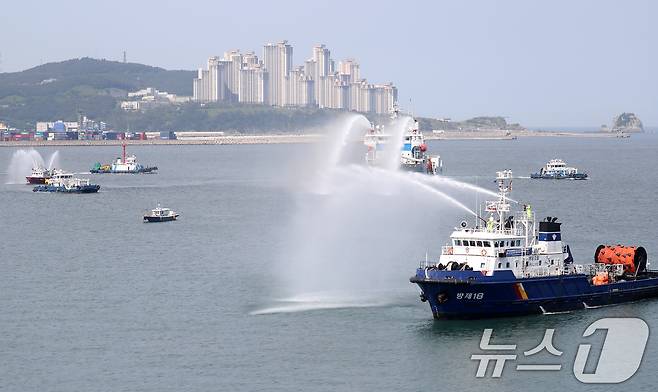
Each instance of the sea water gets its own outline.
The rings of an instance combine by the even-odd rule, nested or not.
[[[462,220],[473,219],[470,212],[412,183],[390,179],[398,174],[378,176],[357,166],[366,152],[356,145],[352,162],[338,168],[329,194],[312,193],[314,167],[305,167],[323,151],[316,145],[175,146],[131,146],[138,159],[160,167],[156,175],[94,175],[102,190],[94,195],[34,194],[29,186],[0,183],[0,388],[10,391],[133,390],[137,391],[278,390],[332,391],[341,390],[491,390],[492,384],[503,390],[549,391],[582,388],[570,369],[584,330],[592,321],[605,317],[642,317],[654,332],[658,327],[658,300],[563,314],[480,321],[434,321],[427,304],[419,301],[417,288],[408,281],[421,259],[436,260],[451,231]],[[588,181],[541,181],[514,179],[512,198],[530,203],[540,216],[558,216],[577,262],[590,262],[598,244],[617,243],[644,245],[653,261],[658,253],[658,241],[654,232],[657,137],[642,134],[628,139],[532,138],[509,141],[429,141],[429,151],[443,155],[446,176],[495,192],[495,170],[509,169],[526,176],[552,158],[561,158],[591,175]],[[478,349],[483,328],[494,328],[494,343],[519,345],[519,355],[539,344],[546,328],[556,328],[554,346],[563,351],[561,372],[522,373],[509,364],[500,380],[474,378],[478,363],[469,359]],[[87,171],[95,162],[112,160],[118,147],[58,147],[61,168],[75,172]],[[651,333],[641,369],[629,381],[606,390],[653,390],[658,349]],[[491,195],[420,180],[472,209]],[[181,213],[179,222],[144,225],[140,216],[159,202]],[[15,149],[0,148],[0,176],[4,176]],[[42,157],[52,155],[54,148],[37,148]],[[316,228],[305,237],[294,230]],[[365,200],[350,200],[355,193]]]

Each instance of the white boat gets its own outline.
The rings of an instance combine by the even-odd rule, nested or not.
[[[30,176],[26,176],[27,184],[45,184],[47,180],[52,176],[53,171],[46,169],[42,167],[33,167]]]
[[[172,210],[168,208],[162,208],[159,203],[155,209],[153,209],[143,217],[144,222],[163,222],[172,221],[176,220],[179,216],[179,214]]]
[[[95,193],[99,191],[101,185],[92,184],[89,179],[74,178],[72,173],[65,172],[61,170],[57,169],[52,172],[52,176],[45,180],[45,184],[37,186],[33,188],[33,192],[51,192],[74,193]]]
[[[413,125],[405,130],[403,137],[403,143],[400,154],[400,168],[404,170],[427,173],[435,175],[443,171],[443,164],[440,155],[429,155],[423,134],[420,132],[418,121],[414,119]],[[378,156],[385,147],[384,146],[390,142],[391,135],[384,133],[384,126],[373,126],[370,130],[364,137],[364,144],[368,149],[366,156],[366,164],[376,166],[379,162]],[[391,117],[394,119],[399,115],[396,109]]]
[[[560,159],[552,159],[537,173],[530,174],[532,179],[566,179],[585,180],[589,176],[585,173],[580,173],[577,168],[572,167],[568,167],[564,161]]]

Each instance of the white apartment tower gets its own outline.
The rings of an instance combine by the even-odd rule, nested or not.
[[[292,70],[286,80],[286,106],[299,106],[304,107],[313,105],[314,101],[313,93],[314,89],[314,81],[304,73],[304,67],[300,66]]]
[[[332,70],[331,64],[330,51],[324,44],[316,45],[313,49],[313,56],[307,63],[313,67],[313,74],[312,76],[315,81],[315,90],[314,94],[316,102],[320,108],[330,107],[330,98],[331,94],[329,91],[331,83],[328,78]]]
[[[216,57],[209,57],[207,70],[199,69],[197,76],[193,82],[194,100],[198,102],[234,102],[298,107],[311,106],[384,114],[392,111],[397,99],[397,89],[392,83],[382,84],[371,84],[361,77],[359,64],[353,59],[346,59],[336,64],[331,58],[331,51],[324,45],[313,46],[312,57],[305,61],[303,66],[293,67],[293,48],[285,40],[274,44],[270,43],[263,46],[263,58],[261,62],[253,52],[241,53],[238,49],[225,52],[222,58]]]
[[[286,102],[286,80],[292,70],[293,52],[293,48],[286,41],[282,41],[275,44],[265,44],[263,50],[263,59],[265,68],[268,73],[268,85],[269,95],[266,99],[266,103],[273,106],[284,106]]]
[[[262,64],[258,62],[254,64],[248,64],[240,70],[239,83],[240,88],[238,101],[242,103],[257,104],[265,104],[268,93],[268,74],[265,70]]]
[[[210,101],[210,88],[209,71],[207,70],[199,69],[197,77],[193,81],[193,100],[202,103]]]
[[[240,72],[242,68],[243,61],[243,57],[239,50],[232,50],[224,53],[224,60],[226,68],[227,86],[227,100],[235,102],[238,101],[239,89]]]

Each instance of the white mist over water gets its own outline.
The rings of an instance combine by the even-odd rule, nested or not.
[[[358,154],[360,160],[355,163],[346,162],[348,141],[358,132],[365,132],[367,123],[353,117],[342,122],[343,129],[335,129],[334,136],[327,141],[325,153],[314,154],[315,162],[303,162],[315,167],[314,189],[308,189],[308,182],[303,181],[292,190],[297,199],[297,207],[284,229],[286,236],[279,255],[275,255],[274,272],[280,284],[273,297],[280,299],[251,314],[265,314],[327,309],[390,305],[396,303],[406,303],[415,289],[407,280],[427,251],[437,257],[445,238],[438,235],[439,230],[451,226],[466,214],[475,215],[461,200],[472,201],[474,192],[496,194],[483,188],[453,180],[399,171],[399,165],[404,131],[410,124],[411,118],[397,118],[385,133],[390,135],[386,168],[364,167],[363,154]]]
[[[41,154],[36,149],[29,149],[27,150],[21,149],[14,152],[7,170],[7,184],[24,184],[26,181],[26,177],[30,175],[33,168],[41,167],[42,168],[51,169],[59,167],[60,162],[59,151],[55,151],[48,159],[47,165]]]
[[[395,170],[399,169],[400,163],[400,152],[404,144],[404,133],[413,125],[413,119],[408,116],[401,116],[392,120],[389,125],[384,128],[384,133],[389,135],[388,143],[384,146],[383,157],[383,163],[382,167],[389,170]]]
[[[317,169],[316,183],[311,192],[319,194],[327,194],[331,191],[328,189],[329,181],[330,171],[339,166],[344,158],[348,143],[357,136],[361,141],[365,133],[370,127],[370,123],[365,116],[358,114],[350,114],[342,117],[328,127],[327,132],[329,136],[325,155],[329,158],[323,163],[322,158],[318,156],[320,163]]]

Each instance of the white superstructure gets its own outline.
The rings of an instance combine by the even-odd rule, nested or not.
[[[435,174],[442,172],[443,164],[440,155],[436,155],[432,156],[427,153],[427,146],[423,135],[419,128],[418,121],[414,119],[412,126],[406,129],[403,135],[403,141],[400,156],[400,167],[404,169]],[[378,160],[378,155],[385,145],[390,143],[391,135],[385,133],[382,125],[373,126],[364,137],[364,144],[368,149],[366,153],[366,163],[370,165],[376,165]],[[391,119],[394,120],[399,114],[397,107],[392,113]]]
[[[511,270],[516,277],[525,277],[555,275],[571,272],[572,260],[567,246],[563,246],[561,239],[560,224],[556,222],[557,218],[548,218],[538,224],[530,206],[524,206],[524,210],[512,217],[510,202],[508,195],[512,187],[512,171],[507,170],[497,172],[499,199],[486,203],[487,218],[480,218],[475,227],[470,227],[465,221],[451,234],[449,243],[442,247],[440,263],[451,269],[454,263],[465,264],[470,269],[481,271],[487,276],[498,270]]]
[[[125,156],[125,154],[123,158],[119,157],[115,159],[115,160],[111,165],[111,171],[116,173],[127,172],[134,172],[138,171],[140,167],[135,160],[137,160],[135,155]]]
[[[77,178],[73,177],[73,173],[64,172],[63,170],[56,169],[53,172],[53,176],[46,180],[46,184],[51,186],[62,187],[68,190],[90,185],[90,179],[85,179]]]
[[[571,176],[578,173],[578,169],[573,167],[568,167],[565,162],[561,159],[551,159],[540,171],[540,175],[557,176]]]

